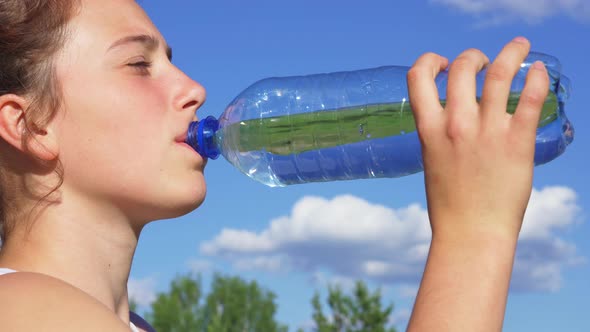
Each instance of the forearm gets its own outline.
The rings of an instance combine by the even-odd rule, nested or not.
[[[491,234],[480,231],[468,231],[464,234],[434,235],[425,270],[408,329],[409,332],[430,331],[501,331],[514,258],[517,237],[503,234]]]

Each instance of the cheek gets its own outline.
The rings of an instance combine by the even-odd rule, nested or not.
[[[128,78],[124,85],[109,84],[97,85],[96,89],[81,90],[68,88],[64,102],[65,112],[61,126],[61,145],[60,157],[66,169],[66,178],[83,183],[101,179],[105,185],[118,187],[125,186],[133,186],[134,178],[153,176],[162,168],[162,158],[166,152],[166,118],[166,101],[164,93],[157,85]]]
[[[158,125],[162,125],[166,111],[166,99],[165,92],[158,84],[145,78],[137,77],[125,77],[118,80],[110,79],[100,82],[96,82],[95,89],[78,89],[77,86],[84,86],[82,82],[74,82],[74,88],[68,89],[68,95],[65,102],[66,114],[77,129],[76,135],[80,137],[110,139],[120,143],[123,139],[128,140],[144,140],[149,132],[155,130]]]
[[[143,79],[125,81],[125,85],[121,87],[116,87],[112,86],[105,91],[105,95],[98,97],[94,104],[99,106],[97,107],[101,114],[97,114],[104,123],[117,123],[122,127],[135,123],[142,123],[145,125],[155,124],[153,125],[161,124],[162,120],[167,112],[168,105],[165,89],[155,82]],[[99,103],[103,103],[101,107]]]

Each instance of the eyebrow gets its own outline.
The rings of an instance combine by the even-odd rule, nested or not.
[[[133,35],[124,37],[116,41],[108,48],[107,52],[115,48],[126,44],[133,43],[139,43],[144,45],[149,51],[153,51],[158,48],[160,43],[159,39],[151,35],[141,34],[143,35]],[[169,60],[173,59],[172,58],[172,49],[167,45],[165,45],[166,50],[166,54]]]

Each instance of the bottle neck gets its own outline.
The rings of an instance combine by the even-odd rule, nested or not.
[[[202,156],[209,159],[217,159],[220,153],[220,149],[215,138],[216,133],[219,129],[219,121],[212,116],[208,116],[207,118],[190,123],[187,135],[186,143],[190,145],[194,149]]]

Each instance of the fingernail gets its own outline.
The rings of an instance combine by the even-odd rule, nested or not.
[[[545,68],[544,63],[541,61],[536,61],[532,64],[532,68],[540,70],[544,70]]]
[[[528,41],[527,39],[521,36],[514,38],[513,41],[519,43],[527,43]]]

